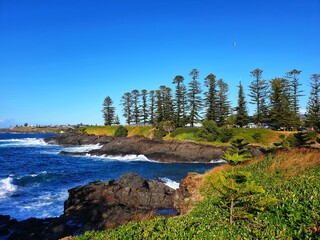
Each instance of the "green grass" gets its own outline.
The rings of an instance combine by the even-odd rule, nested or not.
[[[113,136],[117,128],[117,126],[91,126],[87,127],[84,127],[82,131],[88,134],[102,135]]]
[[[143,136],[147,137],[150,135],[150,131],[154,128],[153,127],[147,126],[125,126],[128,130],[128,136]]]
[[[271,147],[273,143],[282,141],[279,136],[284,133],[281,132],[273,131],[269,129],[252,129],[236,128],[231,129],[233,135],[231,140],[240,138],[247,142],[252,143],[250,144],[260,145],[264,146]],[[202,143],[217,145],[229,145],[229,143],[222,143],[219,138],[213,142],[207,142],[202,139],[198,137],[197,133],[200,128],[178,128],[172,133],[164,138],[167,140],[171,139],[178,140],[187,140]]]
[[[233,135],[232,139],[242,138],[243,139],[251,144],[264,146],[268,147],[272,147],[273,143],[280,142],[282,141],[281,136],[285,134],[282,132],[274,131],[267,129],[251,129],[237,128],[233,128],[232,131]],[[172,140],[189,141],[220,146],[221,145],[229,145],[229,143],[222,143],[219,138],[213,142],[208,142],[203,139],[199,138],[198,134],[199,128],[178,128],[170,134],[164,137],[165,140]],[[114,136],[115,131],[118,126],[90,126],[82,129],[81,131],[89,134],[102,135]],[[150,137],[154,128],[150,126],[125,126],[128,130],[128,136],[141,136]],[[287,135],[293,133],[285,133]]]
[[[78,240],[99,239],[320,239],[320,232],[316,230],[320,221],[320,177],[319,152],[303,152],[308,159],[300,157],[299,153],[294,152],[289,153],[279,154],[275,156],[270,156],[246,166],[242,166],[243,170],[251,172],[255,181],[265,189],[267,196],[276,198],[280,201],[276,206],[266,211],[257,213],[253,219],[237,219],[233,225],[228,225],[228,213],[227,209],[221,206],[219,199],[208,186],[205,192],[206,199],[198,203],[192,212],[184,216],[167,219],[160,217],[147,221],[135,222],[130,223],[117,228],[104,231],[90,232],[86,232],[84,235],[73,238]],[[295,161],[299,159],[301,165],[311,161],[308,168],[296,172],[295,166],[290,167],[290,163],[294,163],[290,158],[283,160],[286,166],[282,169],[273,169],[272,166],[277,165],[279,160],[283,159],[283,156],[295,158],[297,154]],[[288,173],[292,170],[295,173],[288,178]]]
[[[88,134],[102,135],[113,136],[118,126],[90,126],[82,129],[82,131]],[[149,136],[151,129],[153,129],[152,127],[148,126],[123,126],[128,129],[128,136]]]

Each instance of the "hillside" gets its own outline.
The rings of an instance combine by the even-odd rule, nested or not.
[[[247,219],[237,219],[233,225],[228,224],[228,212],[222,204],[218,194],[208,185],[206,180],[208,175],[227,170],[227,165],[216,168],[202,175],[192,174],[189,185],[194,187],[194,196],[190,196],[188,208],[193,210],[185,215],[168,219],[161,217],[147,221],[135,222],[114,229],[98,232],[86,232],[84,235],[72,238],[77,240],[94,239],[261,239],[265,238],[272,239],[319,239],[320,235],[320,161],[320,150],[300,148],[302,149],[281,150],[261,159],[255,159],[239,168],[251,173],[254,181],[265,189],[265,196],[276,198],[278,201],[276,205],[264,211],[259,212]],[[203,199],[192,206],[192,200],[197,200]]]
[[[266,147],[271,147],[273,143],[278,143],[288,136],[293,134],[294,132],[273,131],[269,129],[253,129],[237,128],[233,128],[229,130],[232,132],[232,136],[230,140],[235,139],[241,138],[250,143],[254,145],[258,145]],[[165,135],[164,138],[166,140],[174,140],[191,141],[195,142],[211,144],[216,145],[228,145],[228,141],[223,143],[220,138],[213,142],[209,142],[201,138],[197,134],[200,128],[192,128],[188,127],[186,128],[177,128],[170,134]],[[89,126],[81,129],[81,131],[88,134],[114,136],[117,126]],[[150,137],[154,135],[153,130],[154,132],[155,128],[148,126],[125,126],[128,130],[128,136],[141,136]]]

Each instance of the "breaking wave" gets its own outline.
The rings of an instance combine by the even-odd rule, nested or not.
[[[228,163],[226,161],[222,159],[217,159],[219,160],[211,160],[210,163]]]
[[[13,179],[12,177],[6,177],[8,178],[1,179],[0,182],[0,199],[5,197],[11,194],[17,190],[17,187],[12,183]]]
[[[94,158],[99,160],[114,161],[130,162],[139,161],[152,162],[156,162],[158,161],[151,160],[146,157],[147,156],[141,155],[137,155],[131,154],[122,156],[118,155],[106,155],[104,154],[100,156],[92,155],[88,153],[87,155],[86,153],[86,157]]]
[[[17,147],[30,146],[44,146],[48,144],[41,138],[24,138],[22,139],[4,139],[0,140],[0,147],[8,147],[8,146],[12,147],[17,146]]]
[[[88,152],[92,150],[100,149],[103,146],[99,144],[91,144],[89,145],[84,145],[72,147],[67,147],[62,149],[63,151],[72,152]]]
[[[163,181],[164,184],[173,189],[177,189],[179,188],[179,184],[181,183],[172,180],[168,178],[164,177],[159,179],[162,181]]]

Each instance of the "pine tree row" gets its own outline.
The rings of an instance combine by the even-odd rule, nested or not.
[[[282,77],[278,77],[268,81],[263,79],[263,70],[257,69],[250,72],[253,79],[249,87],[249,91],[250,103],[255,105],[255,113],[253,117],[248,115],[246,96],[241,82],[239,82],[238,89],[238,99],[236,108],[232,108],[228,99],[228,84],[221,79],[217,80],[215,75],[211,73],[204,79],[204,85],[205,89],[204,94],[199,79],[199,72],[196,68],[189,73],[190,81],[186,84],[183,76],[177,75],[171,83],[175,85],[174,91],[170,88],[164,85],[160,86],[158,90],[154,90],[148,91],[144,89],[140,91],[136,89],[129,92],[124,93],[121,99],[121,104],[124,117],[127,125],[156,125],[162,122],[172,122],[176,127],[193,126],[205,119],[215,121],[218,126],[235,125],[242,127],[250,122],[254,122],[260,127],[266,124],[275,128],[296,129],[304,124],[299,114],[300,109],[299,100],[303,93],[299,79],[300,70],[293,69]],[[320,105],[319,101],[320,89],[320,74],[313,74],[310,79],[311,87],[309,100],[307,108],[305,125],[313,128],[320,129]],[[103,115],[106,125],[119,124],[119,119],[115,114],[115,110],[112,99],[108,96],[104,99],[103,108]]]

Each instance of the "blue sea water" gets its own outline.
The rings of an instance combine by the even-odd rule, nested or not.
[[[65,147],[54,145],[49,145],[44,142],[44,138],[53,135],[47,134],[16,134],[0,133],[0,214],[5,215],[9,215],[17,220],[21,220],[33,217],[42,218],[58,216],[63,213],[63,205],[68,196],[68,189],[81,185],[100,180],[105,181],[113,179],[118,179],[123,174],[127,172],[135,172],[148,179],[160,179],[173,188],[177,188],[180,180],[186,176],[188,172],[195,172],[202,173],[211,168],[220,164],[219,162],[207,164],[197,163],[161,163],[147,159],[145,156],[141,156],[129,155],[124,157],[114,156],[109,156],[95,157],[88,154],[85,156],[66,156],[57,154],[62,150],[67,151],[87,152],[91,149],[96,149],[102,147],[98,145],[90,145],[74,147]]]

